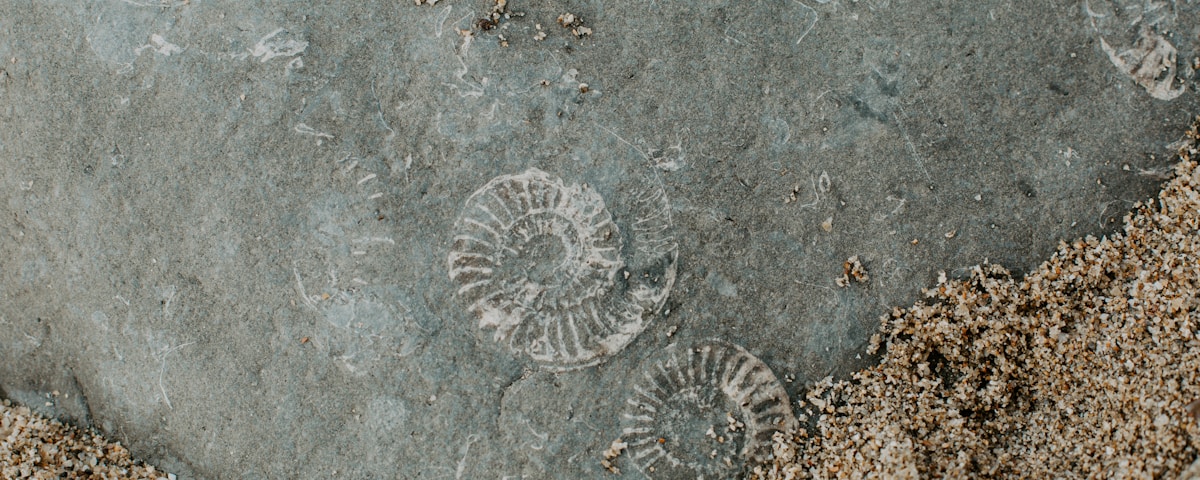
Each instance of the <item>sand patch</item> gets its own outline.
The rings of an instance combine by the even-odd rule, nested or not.
[[[1089,238],[1062,244],[1050,260],[1021,280],[996,265],[977,266],[966,280],[944,279],[926,293],[930,301],[895,310],[885,317],[871,347],[883,350],[881,364],[856,373],[849,381],[820,381],[801,403],[797,416],[816,425],[793,436],[776,435],[774,463],[757,467],[753,479],[848,478],[1194,478],[1184,474],[1200,452],[1200,340],[1200,183],[1199,118],[1180,151],[1174,174],[1156,200],[1137,205],[1125,219],[1125,230],[1103,239]]]

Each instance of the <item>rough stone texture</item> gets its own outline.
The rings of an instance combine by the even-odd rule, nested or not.
[[[1040,1],[907,3],[879,1],[511,2],[508,9],[525,14],[482,32],[475,21],[493,9],[490,1],[362,2],[339,6],[253,5],[242,2],[109,0],[94,2],[0,2],[0,307],[0,394],[53,416],[96,427],[147,461],[183,477],[293,477],[327,472],[351,478],[588,478],[602,475],[601,454],[621,432],[619,414],[638,366],[669,344],[713,337],[741,345],[776,371],[791,396],[827,375],[842,377],[872,362],[863,352],[880,314],[913,301],[940,269],[959,275],[986,258],[1024,272],[1049,255],[1058,240],[1111,231],[1134,201],[1154,194],[1171,148],[1194,113],[1199,6],[1180,2],[1133,33],[1096,19],[1127,4]],[[457,298],[446,265],[455,220],[468,197],[492,178],[533,167],[593,189],[615,206],[628,197],[628,179],[654,169],[671,203],[679,273],[664,309],[633,342],[596,367],[549,373],[495,343]],[[1119,70],[1099,41],[1135,51],[1144,30],[1177,49],[1175,76],[1187,90],[1173,100],[1154,99],[1148,89],[1163,82]],[[856,254],[870,276],[865,285],[838,288],[845,260]],[[555,20],[570,11],[594,32],[579,39]],[[624,232],[631,220],[613,215]]]

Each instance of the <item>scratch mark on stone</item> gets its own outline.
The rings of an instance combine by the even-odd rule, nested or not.
[[[358,239],[352,240],[352,243],[360,244],[369,243],[387,243],[395,246],[395,241],[389,237],[363,237]]]
[[[169,399],[163,383],[163,377],[165,373],[167,356],[171,353],[181,348],[194,344],[196,342],[189,342],[168,348],[162,351],[160,359],[161,364],[160,369],[160,373],[158,381],[158,385],[163,396],[163,399],[169,409],[174,409]]]
[[[174,285],[170,285],[162,289],[164,298],[162,310],[165,316],[169,318],[172,315],[171,306],[177,294],[177,287]]]
[[[320,138],[324,138],[333,139],[334,136],[317,130],[303,123],[298,123],[294,128],[295,132],[305,135],[315,136]]]
[[[260,39],[249,53],[253,56],[259,58],[260,63],[264,63],[276,57],[288,57],[300,54],[305,51],[308,45],[307,41],[290,39],[284,40],[273,40],[276,36],[285,30],[281,28],[279,28]]]
[[[158,34],[151,34],[149,43],[134,49],[134,54],[140,56],[146,50],[153,50],[154,52],[164,56],[169,56],[175,53],[179,53],[184,52],[182,48],[165,40],[165,38]]]
[[[614,131],[602,125],[598,125],[598,127],[614,136],[616,139],[632,148],[633,148],[647,160],[649,161],[651,159],[649,155],[644,151],[640,148],[626,140]]]
[[[315,300],[306,294],[306,290],[297,268],[293,268],[296,284],[296,291],[300,296],[303,303],[314,311],[318,310]]]
[[[166,1],[168,0],[152,1],[122,0],[124,3],[135,6],[142,7],[169,8],[174,8],[190,4],[190,0]]]
[[[812,8],[797,0],[794,2],[796,3],[808,11],[806,17],[810,16],[813,18],[807,27],[796,41],[795,44],[798,45],[802,42],[807,35],[815,26],[818,20],[817,12]]]
[[[443,27],[445,22],[451,13],[452,11],[452,6],[447,5],[437,17],[435,25],[435,37],[440,38],[443,33]]]
[[[908,116],[904,111],[902,106],[898,107],[900,114],[893,112],[893,116],[905,141],[908,150],[919,169],[927,180],[930,189],[933,190],[934,184],[931,176],[925,166],[922,159],[904,125],[899,115]],[[933,199],[940,205],[936,193]]]
[[[455,480],[462,480],[466,465],[466,461],[468,457],[470,447],[474,442],[478,441],[479,437],[477,434],[472,434],[467,437],[467,441],[461,451],[462,456],[457,465]]]

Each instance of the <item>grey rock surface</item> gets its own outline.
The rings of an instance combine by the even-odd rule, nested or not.
[[[803,1],[508,2],[515,15],[484,31],[478,23],[493,2],[449,0],[423,5],[400,1],[315,5],[186,0],[105,0],[92,2],[0,2],[0,394],[121,440],[137,455],[185,478],[334,476],[353,478],[641,478],[629,455],[615,458],[621,476],[604,472],[601,453],[623,434],[621,414],[637,380],[665,348],[715,338],[741,346],[772,369],[791,397],[826,375],[843,376],[872,362],[863,350],[882,313],[913,302],[938,276],[989,260],[1023,272],[1039,263],[1061,239],[1109,232],[1134,202],[1155,193],[1173,143],[1195,112],[1200,5],[1193,2],[998,2]],[[555,372],[504,345],[464,304],[447,269],[457,220],[470,196],[494,178],[535,168],[599,194],[630,248],[638,220],[624,213],[640,189],[630,179],[654,177],[668,200],[677,258],[669,296],[629,343],[590,366]],[[848,257],[861,258],[870,280],[837,286]],[[633,289],[639,271],[615,270],[607,289]],[[578,37],[556,21],[564,13],[575,14],[592,33]]]

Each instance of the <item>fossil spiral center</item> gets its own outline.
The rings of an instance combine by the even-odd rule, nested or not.
[[[707,386],[696,386],[678,392],[666,399],[656,418],[662,440],[661,445],[669,456],[697,474],[720,478],[740,470],[742,461],[740,453],[744,440],[744,428],[738,426],[724,397],[714,388]]]
[[[522,269],[527,279],[537,285],[550,288],[568,279],[564,278],[566,263],[564,257],[568,251],[567,240],[560,236],[549,234],[537,234],[528,239],[523,245],[517,246],[518,255],[514,263]]]
[[[516,221],[510,229],[509,241],[501,265],[508,273],[507,278],[514,282],[512,286],[518,293],[518,302],[528,308],[536,309],[560,304],[568,299],[570,289],[585,281],[587,266],[583,258],[584,246],[578,229],[570,220],[551,212],[540,212],[525,216]]]

